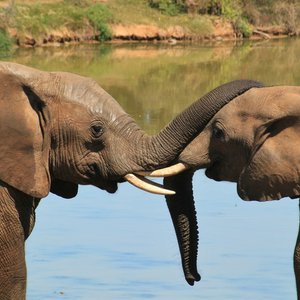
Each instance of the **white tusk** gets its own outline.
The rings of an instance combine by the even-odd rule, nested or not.
[[[136,187],[148,192],[156,194],[165,195],[174,195],[175,193],[174,191],[166,189],[161,185],[157,183],[150,181],[150,180],[138,175],[130,174],[128,174],[123,177],[127,180],[127,181]]]
[[[137,174],[142,176],[157,177],[168,177],[179,174],[180,173],[188,169],[189,169],[189,167],[182,163],[178,163],[174,165],[172,165],[172,166],[148,172],[146,171],[134,172]]]

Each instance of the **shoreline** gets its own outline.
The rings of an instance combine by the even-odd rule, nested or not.
[[[9,36],[15,41],[14,46],[23,48],[26,47],[35,47],[58,46],[68,44],[93,43],[111,43],[134,42],[152,42],[174,44],[187,41],[194,42],[219,41],[263,40],[270,39],[286,38],[291,36],[283,27],[277,26],[270,26],[253,28],[251,36],[248,38],[238,36],[230,22],[220,18],[215,21],[212,33],[201,34],[190,33],[184,28],[180,26],[173,26],[163,29],[153,25],[135,24],[128,25],[118,24],[111,25],[112,39],[105,41],[100,41],[98,38],[100,33],[88,28],[84,31],[78,32],[63,28],[59,30],[54,30],[40,37],[34,37],[28,33],[18,37],[17,31],[12,28],[8,29]]]
[[[261,5],[257,5],[251,1],[250,6],[241,7],[236,0],[231,0],[222,4],[222,11],[218,11],[218,6],[214,6],[217,11],[208,12],[208,6],[198,4],[207,10],[201,12],[195,9],[191,9],[190,4],[186,7],[187,11],[179,9],[179,5],[162,7],[149,5],[152,0],[133,0],[129,1],[113,0],[44,0],[40,1],[26,0],[1,0],[0,5],[0,51],[8,51],[12,47],[33,47],[56,46],[67,44],[94,43],[148,42],[175,44],[179,42],[212,42],[254,40],[265,40],[300,35],[300,4],[274,6],[273,11]],[[179,10],[174,12],[169,9],[175,6]],[[166,0],[156,0],[160,3],[166,2]]]

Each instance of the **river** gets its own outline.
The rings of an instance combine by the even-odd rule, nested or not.
[[[237,197],[235,184],[209,181],[200,170],[193,179],[200,234],[198,268],[203,279],[193,287],[188,286],[183,277],[175,234],[163,197],[144,193],[124,183],[120,185],[118,192],[112,195],[92,187],[81,187],[75,199],[66,200],[51,194],[43,200],[37,209],[37,221],[33,232],[26,243],[26,251],[28,275],[28,300],[65,299],[104,300],[166,299],[265,300],[296,299],[292,259],[298,226],[298,201],[287,199],[266,203],[245,203]],[[94,78],[100,85],[116,98],[126,111],[132,115],[143,129],[152,135],[168,123],[175,115],[195,100],[218,85],[234,79],[249,78],[261,81],[269,85],[283,84],[290,85],[300,85],[300,39],[287,39],[244,43],[190,44],[125,44],[87,45],[15,50],[12,55],[1,59],[17,62],[44,70],[74,72]]]

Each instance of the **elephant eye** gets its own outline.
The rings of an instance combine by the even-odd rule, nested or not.
[[[96,123],[98,124],[93,124],[91,127],[91,133],[94,138],[99,138],[103,133],[103,126],[102,128],[101,124]]]
[[[217,139],[221,139],[224,138],[224,133],[222,129],[217,127],[214,127],[212,133],[213,137]]]

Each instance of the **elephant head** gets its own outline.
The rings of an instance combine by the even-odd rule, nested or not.
[[[168,187],[176,191],[176,195],[167,196],[168,205],[176,206],[175,213],[178,217],[176,228],[178,233],[181,226],[179,220],[185,214],[187,221],[184,227],[186,232],[179,237],[180,248],[185,249],[188,244],[194,247],[183,260],[183,265],[187,262],[190,266],[190,270],[194,269],[197,251],[197,230],[196,213],[193,206],[192,175],[197,169],[206,169],[205,173],[208,177],[217,181],[228,181],[237,183],[237,190],[240,197],[245,200],[252,200],[263,201],[280,199],[284,197],[297,198],[300,194],[300,182],[299,178],[300,170],[300,87],[290,86],[275,86],[269,87],[253,88],[238,96],[217,112],[204,129],[184,150],[178,157],[178,161],[182,168],[188,170],[183,173],[173,177],[165,178],[165,182]],[[192,232],[190,239],[184,239],[188,232]]]
[[[299,159],[300,149],[298,145],[300,120],[300,87],[276,86],[277,87],[254,88],[246,92],[221,109],[210,121],[205,128],[186,148],[180,155],[179,161],[193,168],[206,168],[206,175],[215,180],[237,182],[237,190],[240,197],[245,200],[254,200],[263,201],[280,199],[284,197],[298,197],[300,193],[299,173],[300,169]]]

